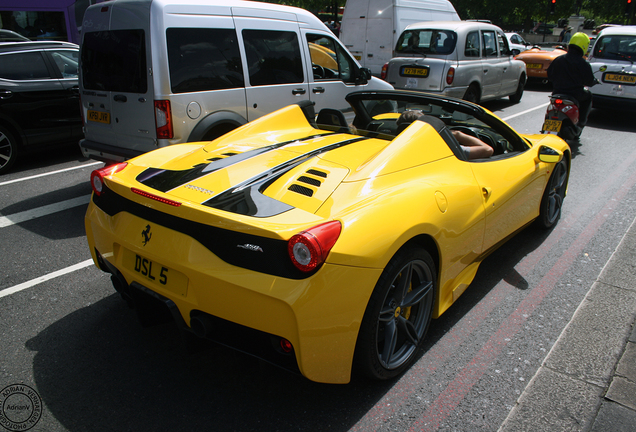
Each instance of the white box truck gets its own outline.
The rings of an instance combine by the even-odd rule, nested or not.
[[[459,21],[460,17],[449,0],[347,0],[342,20],[339,38],[347,48],[363,66],[370,69],[373,74],[379,76],[383,65],[391,59],[393,50],[401,33],[407,25],[424,21]]]

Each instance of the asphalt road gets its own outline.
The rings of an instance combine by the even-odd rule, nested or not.
[[[42,402],[41,417],[32,431],[352,431],[497,431],[576,310],[636,216],[636,124],[628,113],[593,111],[579,144],[573,146],[574,157],[568,193],[559,225],[550,232],[527,228],[486,259],[465,295],[431,326],[426,351],[412,368],[398,380],[378,384],[355,377],[349,385],[316,384],[239,353],[211,344],[196,352],[186,351],[175,326],[168,324],[144,329],[113,289],[108,276],[92,266],[84,233],[83,218],[90,191],[89,174],[99,164],[83,159],[75,147],[20,162],[11,173],[0,176],[0,392],[18,383],[34,388]],[[531,84],[519,105],[503,100],[484,104],[520,132],[539,132],[550,89]]]

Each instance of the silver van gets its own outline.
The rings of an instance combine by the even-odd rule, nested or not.
[[[343,97],[350,92],[360,90],[393,89],[387,82],[371,77],[370,71],[361,67],[327,27],[314,15],[302,9],[266,3],[232,0],[115,0],[90,6],[84,15],[80,60],[80,91],[85,137],[80,143],[83,154],[98,160],[119,161],[171,144],[213,139],[247,122],[285,106],[304,100],[314,101],[316,113],[323,107],[348,107]]]
[[[397,89],[415,90],[455,97],[478,103],[488,100],[509,96],[511,101],[516,103],[521,100],[526,80],[526,67],[524,62],[513,58],[504,32],[497,26],[483,22],[463,21],[448,21],[446,22],[425,22],[409,25],[400,36],[394,51],[394,56],[384,67],[381,76]]]

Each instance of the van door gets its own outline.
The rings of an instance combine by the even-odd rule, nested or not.
[[[369,83],[355,85],[355,80],[358,66],[343,46],[334,38],[327,34],[304,30],[306,43],[304,48],[311,59],[310,99],[315,102],[316,113],[323,108],[335,108],[343,111],[351,108],[344,98],[349,92],[368,89]]]
[[[394,29],[393,22],[394,7],[392,2],[388,2],[385,0],[369,0],[365,32],[366,38],[366,42],[363,65],[371,70],[373,74],[379,76],[383,65],[389,61],[392,57],[393,47],[395,38],[394,34],[395,30],[399,32],[403,29]]]
[[[269,11],[232,8],[241,48],[244,52],[243,59],[243,67],[246,77],[247,116],[249,121],[291,104],[310,98],[308,84],[304,68],[305,58],[300,46],[299,29],[295,14],[276,11]],[[248,16],[256,12],[261,16],[257,19]]]
[[[482,30],[482,66],[483,70],[482,81],[482,100],[497,97],[500,92],[503,69],[502,59],[498,56],[498,52],[496,34],[495,30]]]

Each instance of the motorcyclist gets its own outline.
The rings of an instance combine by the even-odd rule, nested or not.
[[[553,94],[564,94],[572,96],[579,104],[579,127],[585,126],[592,102],[592,95],[584,86],[593,86],[597,81],[594,76],[590,65],[583,57],[587,51],[590,42],[589,38],[585,33],[577,32],[571,38],[568,47],[568,52],[564,55],[555,58],[547,70],[548,80],[552,82],[553,88]]]

